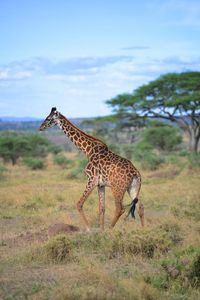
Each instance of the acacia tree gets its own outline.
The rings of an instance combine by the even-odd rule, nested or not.
[[[179,127],[183,129],[188,133],[190,141],[190,150],[197,153],[200,136],[200,72],[184,72],[182,73],[169,73],[160,77],[156,80],[142,86],[137,89],[131,94],[125,94],[119,95],[112,99],[107,101],[107,104],[114,108],[115,113],[123,111],[124,116],[130,120],[138,119],[155,118],[164,119],[176,123]]]
[[[51,145],[49,141],[44,137],[38,134],[31,134],[27,135],[6,132],[0,135],[0,157],[5,161],[11,161],[13,165],[15,165],[20,157],[25,157],[29,156],[38,157],[45,157],[49,151],[48,146]]]

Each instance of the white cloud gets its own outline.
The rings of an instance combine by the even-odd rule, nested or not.
[[[149,46],[145,46],[137,45],[135,46],[130,46],[121,48],[121,50],[126,50],[124,51],[129,50],[127,51],[132,50],[148,50],[151,48]]]
[[[18,70],[8,68],[2,69],[4,68],[0,69],[0,81],[2,80],[3,82],[3,80],[7,81],[18,80],[22,80],[30,78],[32,74],[31,73],[30,71],[22,70],[16,71]]]
[[[42,59],[30,59],[30,62],[16,62],[0,68],[0,82],[1,86],[0,93],[0,102],[6,104],[4,115],[8,115],[9,109],[13,107],[13,103],[18,103],[18,107],[23,110],[25,115],[42,116],[49,111],[49,107],[57,105],[61,111],[69,112],[70,117],[102,115],[110,112],[105,104],[105,100],[115,97],[118,93],[131,92],[138,87],[168,72],[181,72],[187,70],[200,70],[200,57],[163,57],[162,59],[152,58],[146,58],[138,60],[134,57],[119,56],[114,58],[110,57],[89,59],[87,57],[84,63],[84,58],[68,59],[61,62]],[[26,79],[25,84],[22,79]],[[18,113],[22,115],[22,110]],[[39,109],[40,115],[37,114]]]

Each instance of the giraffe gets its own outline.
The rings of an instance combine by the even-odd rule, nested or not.
[[[85,226],[87,231],[90,231],[89,224],[84,212],[83,207],[84,203],[96,186],[98,190],[99,204],[99,221],[101,230],[104,230],[105,200],[105,187],[109,187],[111,188],[115,203],[115,213],[111,223],[111,228],[113,228],[122,214],[125,212],[125,208],[123,204],[123,198],[126,190],[132,199],[131,207],[127,216],[130,214],[134,217],[134,213],[136,206],[142,226],[144,226],[144,207],[138,197],[141,185],[141,176],[139,172],[130,161],[112,152],[104,142],[92,136],[87,134],[78,128],[72,123],[54,107],[39,128],[39,132],[56,125],[61,128],[65,134],[75,145],[81,151],[88,157],[88,163],[84,172],[88,179],[85,189],[81,197],[77,203],[77,208],[81,219]]]

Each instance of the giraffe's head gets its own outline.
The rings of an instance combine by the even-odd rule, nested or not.
[[[53,126],[57,124],[57,121],[59,113],[57,111],[56,107],[53,107],[51,110],[50,114],[49,114],[40,126],[39,129],[39,131],[42,131],[46,129],[47,128],[53,127]]]

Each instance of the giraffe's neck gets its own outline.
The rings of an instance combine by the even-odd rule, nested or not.
[[[89,157],[91,157],[99,147],[103,147],[107,148],[107,145],[102,142],[102,141],[91,136],[87,134],[78,128],[73,124],[65,117],[61,114],[59,112],[58,125],[72,142],[74,143],[76,147],[86,154]]]

